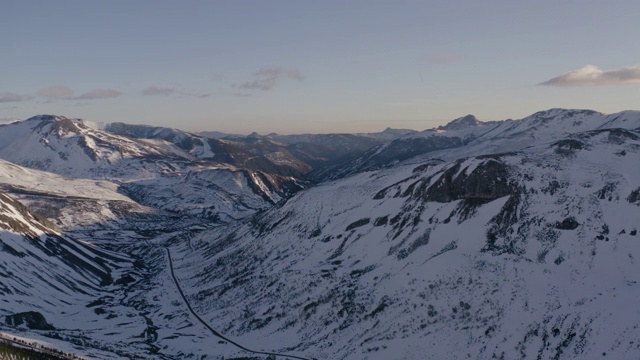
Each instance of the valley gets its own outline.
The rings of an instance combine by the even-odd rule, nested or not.
[[[56,349],[90,359],[164,359],[187,358],[236,359],[579,359],[599,357],[634,358],[640,354],[637,302],[640,291],[637,263],[640,253],[637,216],[640,203],[640,111],[604,114],[589,110],[550,109],[521,119],[483,122],[469,115],[425,132],[388,129],[381,133],[360,134],[212,136],[174,129],[114,123],[99,129],[82,120],[44,114],[0,127],[0,331],[52,344]]]

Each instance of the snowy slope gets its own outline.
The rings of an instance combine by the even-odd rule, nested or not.
[[[96,325],[90,324],[102,321],[102,317],[84,305],[112,289],[121,269],[130,261],[127,257],[119,255],[97,248],[89,243],[78,241],[63,235],[42,217],[33,214],[18,202],[0,192],[0,279],[0,318],[7,323],[5,316],[28,312],[36,312],[43,316],[46,322],[39,324],[41,330],[66,329],[86,329]]]
[[[287,176],[299,176],[309,171],[310,166],[287,151],[283,144],[269,138],[257,135],[224,139],[208,138],[176,129],[143,125],[135,125],[120,123],[112,123],[107,126],[106,130],[115,134],[128,136],[158,145],[181,157],[205,160],[232,165],[250,170],[258,171]]]
[[[71,177],[116,179],[145,178],[161,171],[172,171],[171,167],[161,163],[155,163],[150,160],[161,158],[177,159],[169,152],[159,147],[87,127],[81,120],[49,115],[41,115],[19,122],[0,126],[0,157],[23,166],[52,172]]]
[[[118,192],[119,185],[106,180],[74,179],[42,171],[26,168],[0,159],[0,189],[23,203],[36,212],[50,219],[63,229],[71,229],[81,227],[104,227],[119,228],[128,222],[129,218],[139,215],[145,216],[159,212],[155,209],[142,206],[131,199]]]
[[[127,182],[121,186],[122,191],[133,199],[145,205],[185,215],[194,215],[221,222],[227,222],[254,214],[255,212],[269,208],[279,201],[304,188],[308,185],[291,177],[286,177],[247,170],[243,170],[227,165],[205,165],[191,169],[188,173],[177,176],[167,176],[144,180]]]
[[[298,179],[193,159],[193,154],[176,152],[173,143],[155,139],[152,145],[113,135],[98,135],[78,124],[76,130],[60,117],[37,127],[0,128],[0,155],[10,147],[24,152],[8,154],[27,163],[30,150],[49,170],[85,178],[72,179],[0,161],[0,328],[8,316],[37,310],[55,330],[26,330],[24,325],[11,326],[12,332],[41,339],[90,358],[176,359],[181,358],[261,359],[271,358],[332,359],[533,359],[640,358],[637,300],[640,294],[637,260],[640,254],[637,214],[640,206],[640,113],[631,111],[608,115],[589,111],[551,109],[520,120],[484,123],[468,115],[438,129],[405,135],[405,149],[395,141],[375,150],[382,160],[370,168],[359,168],[341,178],[290,195],[304,186]],[[58,148],[80,156],[81,137],[115,136],[108,142],[134,147],[121,160],[114,161],[103,142],[88,160],[79,156],[77,166],[50,158]],[[9,139],[11,130],[29,140],[47,139],[52,148],[23,145]],[[23,207],[16,198],[57,223],[57,227]],[[433,150],[412,154],[411,142]],[[139,164],[127,170],[125,163]]]
[[[159,358],[167,359],[211,353],[232,356],[244,353],[234,346],[214,343],[215,337],[188,312],[177,288],[172,286],[165,251],[146,244],[143,238],[132,233],[111,231],[91,233],[91,240],[82,240],[82,235],[72,236],[62,233],[42,217],[33,213],[12,198],[0,192],[0,298],[0,328],[14,335],[19,334],[25,338],[47,343],[51,347],[92,359]],[[114,235],[121,240],[114,242]]]
[[[234,227],[207,231],[192,239],[193,251],[181,244],[174,244],[178,273],[196,310],[236,339],[266,346],[272,344],[317,358],[346,359],[541,358],[582,359],[604,354],[613,358],[637,358],[640,314],[635,304],[640,293],[637,259],[640,253],[637,217],[640,201],[640,133],[615,129],[581,132],[560,140],[543,143],[518,153],[467,158],[451,162],[397,167],[389,170],[365,173],[309,189],[249,222]]]
[[[0,127],[0,158],[34,169],[42,170],[73,178],[102,179],[118,184],[118,190],[143,205],[153,206],[163,210],[199,215],[212,219],[226,220],[248,215],[271,206],[281,199],[308,185],[304,182],[294,177],[199,160],[198,156],[206,157],[207,153],[213,153],[209,143],[205,141],[200,149],[203,153],[185,151],[161,139],[145,141],[114,134],[86,126],[82,120],[49,115],[43,115]],[[196,141],[182,132],[174,131],[175,140]],[[233,173],[237,180],[228,180],[229,173]],[[167,131],[172,129],[150,128],[155,131]],[[279,161],[274,157],[272,165]]]
[[[195,158],[214,160],[215,154],[206,138],[193,134],[170,128],[148,126],[144,125],[134,125],[122,123],[110,123],[104,128],[108,132],[138,139],[155,140],[164,140],[167,144],[174,144],[170,149],[180,155],[186,153]]]
[[[453,160],[458,158],[503,152],[517,151],[539,143],[562,138],[571,134],[591,130],[613,128],[635,129],[640,128],[640,111],[626,111],[608,115],[589,110],[551,109],[545,111],[541,111],[519,120],[510,120],[482,122],[471,115],[456,119],[444,126],[415,133],[409,134],[371,149],[355,160],[312,172],[309,176],[316,181],[334,180],[360,172],[390,167],[400,162],[418,157],[418,162],[430,158]]]

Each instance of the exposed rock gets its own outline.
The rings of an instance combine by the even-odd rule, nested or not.
[[[585,144],[582,141],[574,139],[564,139],[551,144],[552,148],[554,148],[556,153],[562,155],[571,155],[577,150],[581,150],[585,148]]]
[[[460,172],[460,164],[447,169],[437,180],[424,191],[424,197],[426,201],[447,202],[462,199],[478,199],[491,200],[516,193],[516,189],[515,184],[510,181],[508,167],[501,161],[491,159],[480,163],[469,175],[465,171]]]
[[[41,313],[33,311],[29,311],[6,316],[5,319],[5,324],[8,326],[12,326],[17,327],[24,324],[27,328],[37,330],[55,330],[55,327],[48,323],[45,318]]]
[[[638,188],[630,193],[630,194],[627,198],[627,200],[628,202],[633,204],[640,205],[640,188]]]
[[[369,224],[370,220],[370,218],[363,218],[352,223],[346,227],[345,231],[347,231]]]
[[[557,229],[562,230],[573,230],[577,228],[580,224],[572,217],[568,217],[561,222],[557,222],[554,227]]]

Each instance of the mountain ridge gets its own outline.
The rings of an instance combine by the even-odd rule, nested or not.
[[[102,351],[96,358],[168,358],[185,357],[260,358],[215,337],[210,329],[239,345],[261,352],[319,359],[472,358],[524,359],[537,358],[578,359],[592,357],[636,358],[640,352],[635,304],[640,291],[636,260],[639,256],[637,212],[640,201],[640,111],[603,114],[588,110],[548,109],[517,120],[483,122],[471,116],[450,121],[451,127],[406,134],[365,151],[340,172],[338,167],[323,182],[299,184],[300,188],[278,195],[275,175],[234,166],[181,157],[179,163],[162,156],[148,167],[150,177],[132,179],[72,178],[51,174],[0,160],[0,211],[1,241],[0,260],[6,264],[0,285],[21,290],[0,301],[0,319],[29,311],[38,311],[55,330],[20,329],[33,336],[50,335],[62,346],[76,345],[75,353],[86,354]],[[67,139],[77,143],[83,128],[63,120],[57,129],[46,124],[32,133],[49,136],[50,142]],[[92,275],[82,283],[72,264],[64,261],[71,254],[109,274],[109,282]],[[241,146],[287,144],[261,136],[254,136]],[[35,208],[49,219],[36,222]],[[45,154],[58,156],[46,146],[37,148]],[[60,306],[52,308],[46,301],[47,294]],[[258,186],[247,193],[233,191]],[[335,136],[336,144],[350,138]],[[208,212],[212,204],[219,213]]]

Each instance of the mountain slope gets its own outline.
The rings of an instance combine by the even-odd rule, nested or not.
[[[390,167],[398,163],[416,157],[418,162],[429,158],[449,160],[472,156],[502,152],[517,151],[538,143],[560,139],[571,134],[591,130],[613,128],[635,129],[640,128],[640,111],[626,111],[608,115],[589,110],[549,109],[518,120],[512,120],[481,122],[471,115],[456,119],[441,127],[407,135],[378,146],[366,152],[357,159],[326,168],[318,169],[307,175],[312,179],[319,182],[338,179],[360,172]]]
[[[0,326],[4,331],[46,343],[51,347],[94,359],[157,358],[167,359],[186,356],[203,356],[212,351],[211,334],[188,313],[187,309],[180,306],[182,300],[177,288],[169,286],[170,273],[165,264],[165,251],[148,245],[133,233],[125,231],[90,232],[91,242],[61,232],[49,221],[34,213],[7,195],[0,193],[0,304]],[[230,357],[246,353],[234,347],[217,344],[215,353]],[[171,231],[162,223],[164,232]],[[119,241],[113,241],[115,233]]]
[[[85,304],[100,294],[113,283],[123,263],[127,263],[129,259],[99,249],[87,243],[80,242],[61,234],[54,225],[40,216],[32,213],[21,204],[3,193],[0,193],[0,260],[2,264],[0,286],[2,295],[0,315],[9,316],[30,311],[45,315],[40,327],[45,330],[55,327],[67,328],[80,325],[73,322],[78,321],[77,313],[86,319],[99,319],[93,311],[77,308],[77,304]],[[46,325],[46,321],[50,321],[53,326]]]
[[[192,159],[199,159],[228,164],[251,170],[286,176],[299,176],[311,170],[309,165],[290,154],[281,144],[274,142],[270,139],[257,136],[241,137],[230,139],[207,138],[175,129],[142,125],[133,125],[121,123],[112,123],[107,125],[105,129],[110,132],[143,140],[165,148],[179,155],[188,157]]]
[[[19,122],[0,126],[0,156],[4,159],[28,167],[73,177],[96,178],[106,177],[115,178],[144,178],[161,171],[171,171],[171,167],[161,164],[151,163],[151,160],[164,159],[178,160],[173,154],[159,147],[93,129],[85,125],[81,120],[49,115],[41,115]]]
[[[119,184],[120,191],[141,204],[173,212],[182,212],[206,217],[210,219],[227,220],[238,218],[269,207],[283,198],[307,186],[307,183],[293,177],[201,160],[194,155],[162,144],[157,145],[147,142],[94,129],[84,124],[83,120],[47,115],[42,115],[20,122],[0,126],[0,157],[20,165],[73,178],[104,179]],[[205,148],[204,153],[215,151],[211,148]],[[179,136],[188,136],[176,131]]]
[[[162,139],[108,166],[107,145],[102,144],[95,161],[86,155],[75,170],[53,159],[48,169],[95,178],[72,179],[0,161],[0,323],[32,337],[43,337],[89,358],[198,358],[251,359],[269,355],[310,359],[529,359],[640,358],[637,300],[640,294],[637,260],[640,254],[637,214],[640,203],[640,118],[638,111],[606,115],[589,111],[551,109],[520,120],[484,123],[469,115],[437,129],[407,135],[380,147],[355,167],[334,179],[290,195],[304,186],[297,179],[201,160]],[[29,151],[58,156],[51,148],[19,145],[18,135],[31,142],[42,137],[79,156],[78,139],[95,130],[56,132],[67,121],[56,118],[39,128],[18,123],[22,128],[0,128],[1,143],[23,150],[26,161]],[[270,140],[254,134],[243,146],[277,146]],[[139,173],[111,169],[142,161],[148,165]],[[48,216],[48,221],[24,207],[16,199]],[[121,136],[109,135],[134,147],[139,142]],[[17,137],[10,142],[2,132],[7,129]],[[421,144],[416,156],[410,143]]]
[[[635,165],[640,159],[640,133],[622,129],[585,131],[515,153],[467,158],[450,162],[408,166],[359,175],[311,188],[249,222],[229,228],[209,230],[191,240],[194,251],[175,243],[178,273],[196,310],[210,321],[221,325],[226,334],[247,341],[274,344],[314,357],[338,359],[441,358],[510,359],[541,358],[580,359],[603,353],[614,358],[635,358],[640,352],[634,341],[640,334],[636,324],[640,315],[633,305],[640,292],[636,260],[640,254],[636,216],[640,199],[640,173]]]

